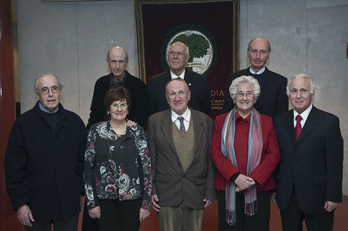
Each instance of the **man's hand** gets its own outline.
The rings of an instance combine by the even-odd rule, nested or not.
[[[275,192],[271,194],[271,199],[273,203],[277,203],[277,197]]]
[[[131,120],[127,120],[126,122],[126,126],[129,127],[131,127],[137,125],[137,123]]]
[[[158,196],[157,198],[157,194],[153,195],[152,194],[151,201],[152,205],[155,211],[159,212],[161,207],[157,204],[159,201]]]
[[[211,205],[212,201],[207,199],[205,199],[202,201],[206,204],[204,204],[204,208],[206,208]]]
[[[326,201],[324,207],[325,210],[329,212],[332,212],[337,207],[338,203],[329,201]]]
[[[17,209],[17,217],[21,224],[24,224],[22,225],[32,227],[32,223],[30,223],[35,221],[31,212],[30,207],[29,209],[28,205],[23,205]]]
[[[96,206],[98,207],[93,208],[89,210],[88,209],[89,215],[90,217],[94,219],[100,219],[101,213],[100,206]]]

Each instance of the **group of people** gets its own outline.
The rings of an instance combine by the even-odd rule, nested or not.
[[[211,104],[207,78],[185,68],[189,58],[189,48],[181,42],[171,44],[167,53],[168,71],[150,78],[147,85],[127,71],[128,55],[124,48],[117,46],[109,50],[106,60],[111,73],[98,79],[95,85],[87,129],[82,121],[76,114],[65,109],[59,102],[63,85],[55,75],[48,73],[36,78],[34,88],[38,100],[34,108],[17,118],[11,131],[5,158],[5,173],[7,190],[18,218],[27,230],[64,230],[77,230],[82,196],[85,196],[82,231],[94,230],[139,230],[140,223],[148,217],[152,207],[156,212],[161,231],[186,230],[201,231],[204,210],[216,199],[218,200],[218,231],[269,231],[271,200],[277,204],[281,213],[283,231],[301,231],[303,219],[309,231],[328,231],[333,229],[334,210],[342,199],[343,146],[338,117],[314,107],[315,86],[312,78],[304,74],[298,74],[289,80],[265,67],[271,51],[270,42],[264,38],[258,37],[250,40],[247,51],[250,67],[228,75],[223,109],[223,113],[212,120],[209,116]],[[288,110],[289,101],[294,109]]]

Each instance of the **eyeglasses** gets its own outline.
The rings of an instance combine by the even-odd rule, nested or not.
[[[41,90],[40,90],[43,95],[45,95],[49,94],[50,90],[52,93],[52,94],[56,94],[59,93],[60,90],[58,86],[52,86],[51,88],[45,87],[41,88]]]
[[[183,57],[184,55],[184,53],[182,52],[169,51],[168,54],[172,56],[178,55],[176,56],[180,57]]]
[[[177,96],[181,98],[185,97],[187,92],[189,91],[183,92],[185,91],[178,91],[180,92],[175,93],[177,92],[171,92],[167,93],[168,97],[171,99],[175,98]]]
[[[120,109],[118,108],[125,109],[129,106],[129,105],[125,103],[122,103],[119,105],[116,103],[112,104],[111,103],[111,107],[112,107],[116,109]]]
[[[248,99],[249,98],[254,95],[253,92],[249,91],[246,92],[246,93],[239,91],[241,92],[237,92],[237,96],[241,98],[243,98],[245,95]]]
[[[309,91],[307,89],[303,88],[299,89],[300,90],[296,89],[291,89],[290,93],[293,95],[297,95],[299,91],[301,95],[303,95],[307,93]]]

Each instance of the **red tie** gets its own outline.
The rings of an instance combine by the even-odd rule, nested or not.
[[[296,122],[295,130],[296,140],[297,140],[301,132],[302,128],[301,123],[300,125],[300,121],[302,120],[302,117],[299,115],[297,115],[296,118],[297,124]]]

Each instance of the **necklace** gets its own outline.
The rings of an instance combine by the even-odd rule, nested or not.
[[[113,127],[116,134],[117,135],[121,135],[125,132],[126,128],[126,121],[125,121],[123,130],[121,132],[117,133],[116,130],[116,125],[113,125],[113,123],[111,123],[112,127]]]

